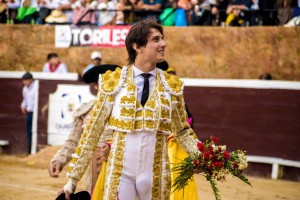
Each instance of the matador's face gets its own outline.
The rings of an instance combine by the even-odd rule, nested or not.
[[[156,63],[164,61],[164,54],[166,46],[166,42],[164,40],[164,36],[156,29],[152,28],[150,31],[150,32],[147,43],[145,47],[143,47],[142,53],[144,58],[148,59],[151,62]]]

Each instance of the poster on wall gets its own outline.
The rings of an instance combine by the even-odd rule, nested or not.
[[[68,137],[72,128],[73,116],[73,112],[83,103],[88,102],[96,97],[90,92],[90,86],[86,85],[76,85],[58,84],[57,89],[55,92],[49,95],[49,101],[48,124],[48,144],[56,146],[57,145],[62,145]]]
[[[67,25],[56,25],[55,28],[55,48],[67,48],[71,46],[86,46],[109,47],[125,47],[125,39],[129,31],[130,26],[112,26],[92,27],[88,26],[78,27],[74,27]]]

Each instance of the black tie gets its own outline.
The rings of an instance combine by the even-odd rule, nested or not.
[[[149,94],[149,79],[148,79],[151,75],[152,74],[144,73],[140,75],[142,75],[143,76],[144,80],[144,85],[142,94],[141,103],[143,107],[147,101]]]

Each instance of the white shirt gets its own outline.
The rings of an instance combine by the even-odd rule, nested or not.
[[[39,7],[45,7],[51,9],[55,9],[59,6],[61,5],[65,5],[70,4],[70,1],[68,0],[45,0],[46,5],[42,5]]]
[[[48,63],[46,63],[43,68],[43,72],[54,73],[68,73],[68,71],[67,67],[64,63],[60,63],[56,70],[52,72],[50,70],[50,64]]]
[[[20,7],[20,0],[14,0],[14,2],[9,2],[7,3],[8,7],[12,9],[16,9]]]
[[[25,86],[24,85],[22,93],[23,95],[23,100],[21,104],[21,107],[26,108],[24,109],[28,112],[33,112],[34,110],[34,102],[36,91],[36,83],[34,80],[29,87]]]
[[[112,21],[116,14],[116,12],[114,11],[104,11],[107,10],[115,10],[116,8],[116,1],[110,1],[106,3],[105,2],[99,3],[97,8],[99,9],[97,10],[104,10],[98,12],[99,16],[98,19],[100,27],[101,26],[106,24]]]
[[[150,177],[151,179],[152,173],[152,169],[154,158],[155,147],[156,141],[156,132],[145,131],[135,131],[134,134],[128,134],[126,138],[125,148],[124,155],[124,166],[123,175],[128,177],[132,180],[137,181],[141,178],[146,177]],[[139,101],[141,101],[142,93],[144,85],[144,78],[141,74],[146,73],[141,70],[137,68],[133,65],[133,80],[136,85],[137,89],[137,97]],[[148,73],[152,75],[148,77],[149,83],[149,98],[151,92],[154,87],[156,80],[156,74],[157,70],[156,68]]]
[[[142,95],[144,84],[144,77],[140,74],[146,73],[144,72],[133,65],[133,75],[134,83],[136,84],[137,90],[137,99],[141,102]],[[152,75],[148,77],[149,82],[149,98],[151,93],[151,92],[155,84],[156,80],[156,68],[153,69],[153,70],[148,73]]]

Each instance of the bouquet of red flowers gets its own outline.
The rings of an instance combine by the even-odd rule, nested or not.
[[[219,140],[216,136],[211,136],[210,140],[206,140],[206,143],[198,142],[197,147],[201,153],[198,155],[188,157],[174,167],[172,170],[178,173],[178,175],[174,182],[173,187],[177,190],[185,189],[184,188],[193,177],[193,174],[199,174],[205,176],[210,183],[215,195],[216,200],[220,200],[221,199],[218,188],[216,186],[216,180],[221,182],[225,181],[225,175],[231,174],[236,177],[237,177],[247,184],[252,185],[246,177],[242,175],[242,170],[248,166],[245,153],[244,151],[238,150],[231,152],[227,151],[225,145],[218,145]]]

